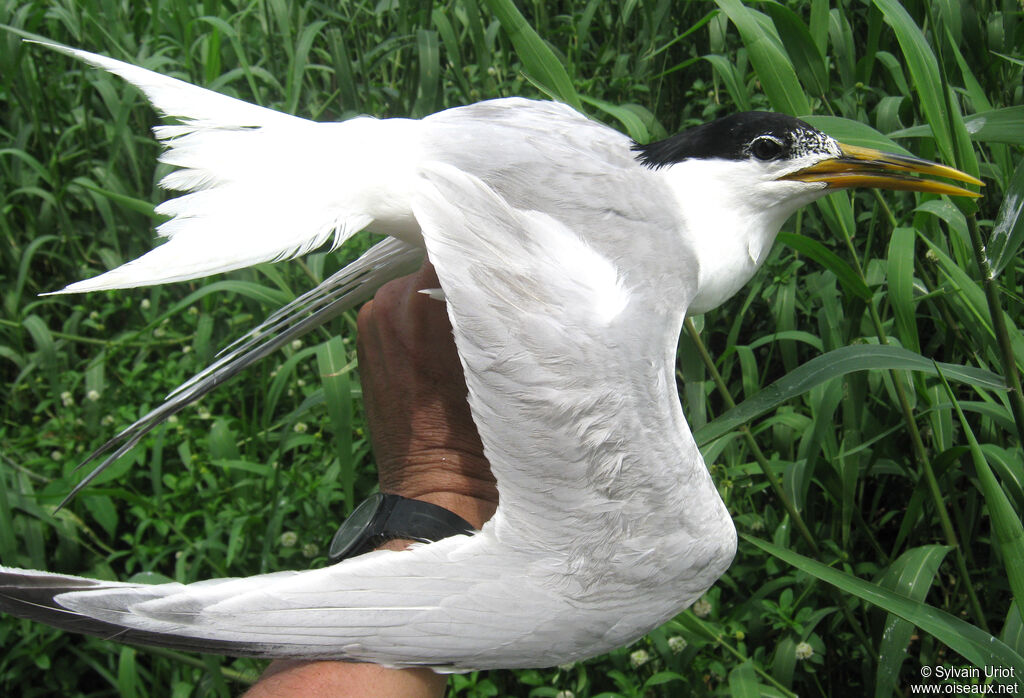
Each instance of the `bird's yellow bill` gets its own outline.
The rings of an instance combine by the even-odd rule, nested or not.
[[[973,197],[980,197],[979,193],[948,183],[915,177],[915,174],[946,178],[979,186],[985,186],[979,179],[953,168],[913,157],[890,153],[863,147],[840,144],[843,153],[842,157],[826,160],[794,173],[786,175],[780,179],[808,182],[822,182],[833,188],[869,187]]]

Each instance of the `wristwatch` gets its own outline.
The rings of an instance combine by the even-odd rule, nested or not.
[[[389,540],[410,539],[425,543],[436,541],[455,535],[473,533],[476,529],[460,516],[438,505],[393,494],[377,493],[360,504],[341,525],[333,537],[328,554],[331,564],[371,551]]]

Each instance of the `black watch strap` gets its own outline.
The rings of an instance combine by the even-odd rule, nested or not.
[[[332,540],[328,556],[332,564],[370,551],[390,540],[410,539],[426,543],[461,534],[471,534],[475,529],[471,524],[452,512],[437,505],[392,494],[378,493],[361,503],[341,525]]]

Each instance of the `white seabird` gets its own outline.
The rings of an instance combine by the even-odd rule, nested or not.
[[[644,147],[560,104],[512,98],[451,109],[420,120],[359,118],[341,123],[315,123],[252,105],[95,54],[51,46],[122,77],[142,89],[158,110],[181,123],[154,129],[168,149],[160,159],[179,168],[162,181],[165,188],[189,192],[160,206],[166,243],[136,260],[61,292],[94,291],[184,280],[301,254],[329,242],[334,248],[366,226],[392,236],[324,284],[270,318],[237,348],[107,445],[115,459],[154,425],[299,332],[368,297],[385,281],[413,270],[426,254],[437,270],[467,382],[470,406],[499,489],[498,513],[480,531],[397,552],[377,551],[321,569],[183,584],[144,585],[107,582],[0,567],[0,610],[62,627],[126,641],[237,655],[358,660],[393,666],[431,666],[443,671],[544,666],[586,658],[628,643],[688,607],[726,570],[735,552],[736,533],[681,412],[674,376],[675,348],[684,315],[712,309],[740,288],[758,270],[787,216],[836,187],[873,186],[974,196],[960,187],[908,176],[912,171],[981,184],[962,172],[912,158],[846,146],[792,117],[759,112],[735,115]]]

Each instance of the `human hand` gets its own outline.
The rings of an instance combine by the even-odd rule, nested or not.
[[[430,502],[451,510],[478,528],[493,515],[497,505],[497,489],[466,400],[467,390],[444,304],[417,291],[440,286],[432,266],[427,262],[419,272],[388,283],[359,311],[357,348],[365,409],[379,473],[380,490]],[[245,698],[280,698],[293,695],[322,695],[334,698],[372,696],[402,696],[406,698],[436,698],[444,694],[447,678],[428,669],[391,670],[375,665],[328,661],[274,661]],[[402,550],[409,541],[395,541],[383,547]]]
[[[416,273],[388,283],[360,311],[358,318],[358,357],[365,409],[382,491],[427,501],[451,510],[478,528],[493,515],[497,505],[497,489],[467,402],[467,390],[445,305],[418,291],[441,286],[429,261]]]

